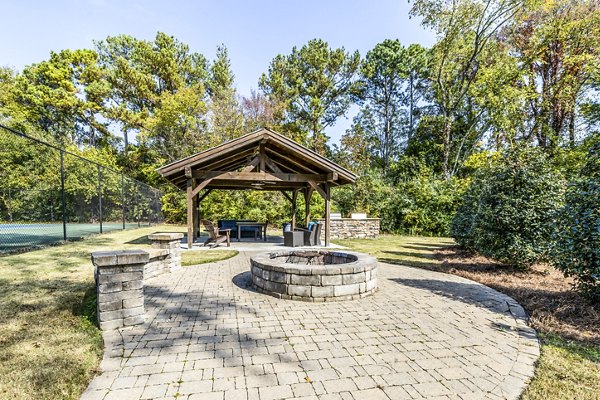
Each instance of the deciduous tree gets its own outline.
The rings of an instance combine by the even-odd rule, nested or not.
[[[518,16],[505,33],[512,54],[521,66],[522,76],[521,84],[527,92],[528,128],[524,138],[528,140],[536,140],[538,144],[552,154],[562,141],[574,146],[576,139],[576,123],[578,102],[593,80],[593,76],[598,72],[600,57],[600,3],[595,0],[558,0],[545,2],[540,6],[532,7]]]
[[[442,169],[446,179],[450,179],[458,170],[451,165],[451,158],[462,141],[460,135],[468,132],[454,129],[471,87],[476,80],[480,71],[481,57],[500,29],[516,15],[523,7],[525,0],[415,0],[410,15],[423,17],[423,26],[432,28],[438,36],[438,41],[433,48],[431,73],[433,98],[443,119],[442,136]]]

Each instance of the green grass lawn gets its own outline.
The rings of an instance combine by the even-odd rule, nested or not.
[[[93,268],[90,257],[90,252],[102,250],[142,248],[150,247],[146,235],[156,232],[184,231],[185,227],[155,226],[94,236],[84,240],[25,253],[0,257],[0,399],[77,399],[95,372],[102,355],[100,331],[95,327],[95,290],[93,282]],[[201,252],[186,253],[182,258],[186,265],[199,264],[233,256],[235,252],[227,251]]]
[[[181,266],[191,266],[199,264],[208,263],[228,259],[233,257],[239,253],[235,250],[212,250],[210,251],[190,251],[182,253]]]
[[[537,327],[542,345],[540,357],[534,378],[522,396],[522,400],[600,400],[600,347],[592,343],[570,340],[555,333],[556,328],[552,327],[553,333],[545,332],[544,325],[538,322]],[[474,269],[462,271],[455,266],[451,268],[447,266],[443,257],[435,253],[436,250],[448,251],[455,242],[447,238],[413,237],[394,235],[385,235],[376,240],[336,240],[335,243],[346,246],[354,250],[374,255],[382,262],[453,273],[491,285],[493,279],[501,280],[522,281],[524,286],[528,280],[507,276],[505,272],[490,274],[490,271],[501,269],[502,266],[485,263],[480,274]],[[527,293],[527,287],[521,287],[521,291],[514,291],[508,294],[513,295],[517,301],[527,304],[524,298],[520,300],[514,293]],[[527,309],[530,315],[537,310]],[[535,283],[540,277],[531,280]],[[531,287],[532,291],[537,288]],[[478,262],[478,258],[473,259]]]

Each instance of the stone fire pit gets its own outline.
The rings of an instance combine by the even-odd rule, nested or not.
[[[315,302],[358,299],[371,294],[377,289],[377,260],[373,257],[362,253],[319,250],[292,250],[273,253],[263,253],[251,258],[251,271],[253,286],[259,291],[279,298]]]

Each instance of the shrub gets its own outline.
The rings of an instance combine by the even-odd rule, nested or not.
[[[371,170],[365,172],[359,176],[355,184],[338,187],[332,192],[332,201],[335,206],[343,215],[348,216],[353,212],[362,212],[367,213],[369,217],[381,217],[389,201],[391,195],[392,189],[384,180],[380,171]]]
[[[458,243],[485,256],[492,258],[509,265],[523,268],[543,259],[547,254],[551,242],[554,218],[561,205],[563,190],[563,180],[560,174],[554,171],[546,157],[540,150],[532,148],[524,148],[507,151],[500,160],[480,170],[465,194],[463,203],[453,221],[451,233]]]
[[[450,232],[451,235],[460,246],[475,251],[476,245],[473,235],[472,229],[477,212],[481,187],[476,179],[477,183],[473,183],[469,186],[462,199],[462,203],[459,207],[451,223]]]
[[[413,235],[428,235],[443,236],[448,235],[451,222],[461,201],[464,190],[464,182],[458,179],[446,180],[424,175],[404,182],[399,182],[394,189],[393,196],[390,200],[387,207],[382,214],[382,226],[393,232],[406,233]]]
[[[565,205],[561,211],[556,233],[556,242],[552,252],[552,263],[567,276],[575,277],[577,287],[587,296],[598,299],[600,298],[600,142],[590,150],[587,161],[578,178],[569,185],[567,192]]]
[[[395,170],[392,182],[385,180],[381,171],[368,171],[359,177],[355,185],[347,185],[336,189],[333,195],[333,200],[340,211],[345,215],[354,211],[365,212],[371,217],[381,217],[381,230],[387,232],[402,233],[414,235],[447,235],[452,218],[457,209],[464,191],[464,181],[457,179],[448,181],[436,178],[431,170],[418,162],[413,165],[393,166]]]

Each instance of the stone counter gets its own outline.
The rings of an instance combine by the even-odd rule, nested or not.
[[[344,218],[330,219],[330,239],[364,239],[362,238],[376,239],[379,237],[380,229],[380,218],[366,218],[362,219]],[[324,227],[321,231],[321,239],[324,241],[325,230]],[[321,218],[320,222],[324,224],[325,220]]]

